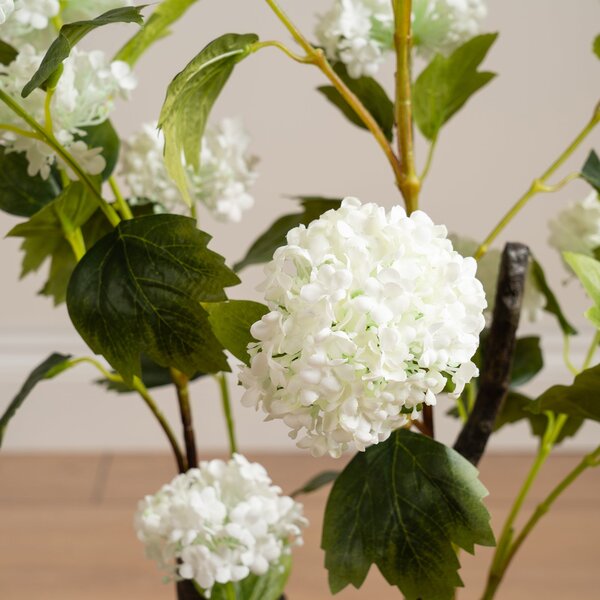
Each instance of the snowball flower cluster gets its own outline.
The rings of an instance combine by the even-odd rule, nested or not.
[[[338,60],[345,64],[351,77],[372,76],[377,72],[387,53],[393,49],[394,17],[391,0],[336,0],[330,10],[320,16],[316,31],[318,40],[331,60]],[[414,45],[418,53],[428,59],[436,53],[448,54],[460,45],[479,33],[481,20],[488,14],[484,0],[414,0],[412,17]]]
[[[100,155],[101,149],[89,149],[85,143],[85,132],[80,128],[99,124],[107,119],[114,107],[114,101],[117,96],[127,97],[129,92],[135,87],[136,81],[126,63],[119,61],[109,62],[102,51],[83,52],[75,48],[64,62],[64,71],[59,81],[51,102],[54,135],[77,159],[81,160],[82,167],[92,174],[99,174],[106,164]],[[21,96],[21,91],[40,65],[43,55],[29,45],[24,45],[14,61],[7,65],[0,65],[0,88],[23,106],[26,111],[41,123],[45,123],[45,92],[39,89],[34,90],[25,100]],[[10,150],[25,153],[29,164],[28,173],[32,176],[38,173],[44,178],[48,177],[50,169],[56,158],[52,149],[38,140],[3,131],[0,135],[0,142]],[[5,105],[0,105],[0,121],[20,128],[29,129],[28,125]]]
[[[14,4],[13,0],[0,0],[0,25],[4,24],[8,18],[14,11]]]
[[[470,359],[478,347],[479,335],[484,326],[485,295],[481,284],[476,278],[476,261],[454,251],[444,226],[435,226],[426,214],[417,210],[409,218],[399,205],[387,212],[375,204],[362,204],[356,198],[346,198],[339,209],[328,211],[307,227],[301,226],[289,231],[286,245],[279,248],[266,268],[265,297],[271,311],[250,328],[257,342],[249,345],[251,364],[240,371],[240,380],[245,389],[242,404],[264,409],[268,419],[282,419],[289,428],[292,439],[303,433],[297,445],[318,456],[327,453],[335,457],[352,445],[359,450],[387,439],[393,431],[417,416],[423,405],[433,405],[450,379],[456,396],[478,371]]]
[[[0,0],[0,39],[18,47],[23,43],[35,43],[39,40],[40,45],[47,45],[51,40],[51,19],[60,13],[60,5],[59,0]],[[52,31],[55,36],[57,31]]]
[[[204,204],[215,217],[222,221],[239,222],[244,212],[253,206],[254,200],[249,191],[257,178],[256,165],[257,159],[249,153],[250,140],[240,120],[227,118],[207,128],[203,140],[200,161],[200,169],[197,174],[192,168],[187,169],[189,185],[194,199]],[[133,195],[139,199],[151,199],[170,211],[174,210],[181,201],[179,191],[169,177],[163,159],[164,139],[155,123],[146,125],[125,142],[122,154],[121,172]]]
[[[593,192],[582,200],[572,203],[559,213],[549,224],[551,234],[548,242],[561,253],[565,251],[594,256],[596,249],[600,248],[600,199],[597,192]]]
[[[301,528],[308,524],[302,513],[302,506],[289,497],[282,495],[280,488],[273,485],[262,465],[248,462],[242,455],[235,454],[230,461],[215,460],[200,463],[199,467],[178,476],[155,494],[146,497],[140,502],[135,519],[135,526],[139,539],[144,543],[147,556],[152,559],[173,578],[195,580],[208,596],[215,583],[223,584],[242,580],[251,574],[263,575],[285,555],[290,553],[292,544],[302,544]]]
[[[485,316],[490,321],[494,307],[502,254],[499,249],[491,249],[478,261],[477,278],[481,281],[486,295],[488,306]],[[546,306],[547,301],[546,297],[540,290],[532,273],[532,269],[529,269],[525,283],[522,307],[523,312],[531,322],[538,320]],[[479,245],[475,240],[452,234],[449,236],[455,250],[464,256],[473,256]]]

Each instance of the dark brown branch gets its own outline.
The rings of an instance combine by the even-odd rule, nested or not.
[[[171,369],[171,376],[175,385],[179,402],[186,451],[187,463],[187,469],[195,468],[198,464],[195,440],[189,393],[189,380],[186,375],[175,369]]]
[[[508,391],[513,363],[516,339],[516,333],[519,321],[526,277],[529,264],[529,250],[527,246],[517,243],[508,243],[503,251],[492,323],[483,360],[479,389],[473,409],[453,448],[475,465],[480,461],[494,426],[497,415]]]
[[[423,418],[421,431],[426,435],[434,439],[435,435],[433,406],[427,405],[423,405]]]
[[[201,595],[196,589],[192,582],[188,580],[177,582],[176,586],[177,600],[205,600],[204,596]]]

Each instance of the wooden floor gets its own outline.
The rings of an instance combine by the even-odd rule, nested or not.
[[[172,477],[174,466],[167,456],[36,456],[2,455],[0,459],[0,599],[8,600],[173,600],[173,590],[161,583],[161,576],[152,564],[143,557],[143,551],[132,530],[132,517],[138,498],[154,491]],[[499,600],[598,600],[600,596],[600,470],[586,474],[557,504],[553,513],[542,522],[520,554],[498,596]],[[329,597],[319,540],[326,490],[304,498],[305,510],[312,524],[305,534],[305,546],[296,552],[288,594],[289,600],[321,600]],[[482,479],[490,491],[488,506],[493,514],[496,530],[531,460],[525,456],[491,456],[482,466]],[[265,465],[276,482],[289,492],[316,472],[341,463],[300,456],[269,456],[251,456]],[[477,600],[480,596],[490,555],[489,550],[480,550],[475,557],[466,556],[462,575],[468,587],[458,595],[460,600]],[[529,510],[545,495],[552,485],[576,463],[578,457],[561,456],[551,459],[526,505]],[[340,599],[391,600],[400,598],[398,591],[388,587],[374,569],[361,591],[345,590],[336,597]]]

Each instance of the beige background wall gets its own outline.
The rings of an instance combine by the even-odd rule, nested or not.
[[[480,239],[583,125],[600,95],[600,64],[590,51],[591,41],[600,30],[600,6],[596,0],[491,0],[487,29],[502,33],[485,66],[501,76],[448,125],[441,139],[432,172],[423,192],[422,207],[438,222],[447,223],[448,228]],[[240,65],[216,107],[215,116],[242,115],[253,138],[253,149],[261,158],[261,178],[255,189],[256,207],[240,225],[219,225],[202,212],[200,225],[216,237],[212,246],[233,261],[241,257],[258,232],[279,215],[295,209],[287,194],[354,195],[389,206],[400,200],[386,163],[370,136],[350,125],[313,90],[324,81],[317,70],[291,62],[274,50],[265,50]],[[161,449],[165,447],[157,427],[135,396],[110,396],[88,383],[96,374],[83,368],[37,388],[16,419],[6,438],[6,448],[14,450],[53,449]],[[139,86],[129,104],[122,103],[113,120],[124,137],[144,122],[157,118],[168,82],[206,42],[224,32],[258,32],[262,38],[289,38],[261,0],[201,0],[175,28],[176,34],[153,48],[138,66]],[[41,279],[30,278],[17,284],[19,269],[18,240],[0,240],[0,266],[3,288],[0,298],[0,411],[5,406],[33,365],[53,350],[81,354],[86,350],[72,332],[64,307],[53,309],[46,298],[34,296]],[[506,238],[528,241],[545,266],[572,319],[583,324],[583,340],[574,342],[574,358],[581,356],[592,334],[579,316],[586,305],[576,284],[560,289],[565,273],[556,254],[546,246],[547,220],[566,202],[587,193],[586,187],[578,181],[559,194],[536,198],[509,230]],[[202,448],[224,448],[224,435],[215,383],[208,381],[192,388]],[[275,423],[262,423],[259,416],[235,403],[239,435],[244,448],[293,450],[284,428]],[[551,319],[526,327],[544,334],[548,366],[532,391],[569,379],[560,359],[561,339]],[[313,30],[314,14],[329,4],[322,0],[288,0],[283,2],[305,32]],[[525,426],[509,429],[495,441],[496,447],[516,451],[531,446]],[[132,30],[122,26],[94,35],[92,43],[112,52]],[[260,268],[246,270],[244,284],[232,292],[235,297],[259,297],[253,289],[260,279]],[[598,426],[588,426],[571,448],[588,446],[598,439]],[[586,143],[571,164],[571,171],[580,167],[591,145],[600,146],[598,133]],[[169,390],[158,393],[162,408],[176,420],[172,395]],[[452,440],[453,424],[440,418],[439,429],[444,440]],[[18,220],[1,214],[0,232],[6,232]],[[393,69],[390,63],[381,75],[390,88]],[[424,146],[418,142],[419,159],[423,160]]]

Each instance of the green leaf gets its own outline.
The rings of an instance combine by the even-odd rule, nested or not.
[[[80,21],[63,25],[60,30],[58,36],[51,45],[45,55],[38,69],[23,89],[22,97],[27,97],[35,89],[42,86],[61,66],[63,62],[69,55],[73,47],[90,32],[99,27],[116,23],[136,23],[141,25],[143,21],[141,11],[145,6],[123,7],[110,10],[92,20]]]
[[[583,179],[587,181],[596,191],[600,193],[600,160],[596,152],[592,150],[589,155],[582,169],[581,175]]]
[[[599,58],[600,58],[600,35],[599,35],[594,39],[593,46],[593,51],[595,55]]]
[[[436,138],[441,128],[467,101],[476,92],[487,84],[495,77],[494,73],[477,70],[499,34],[485,34],[474,37],[458,48],[448,58],[438,53],[417,79],[413,89],[413,109],[416,122],[420,130],[427,139],[432,140]]]
[[[394,116],[394,105],[381,85],[374,79],[370,77],[351,78],[348,74],[346,68],[342,63],[337,63],[334,70],[352,92],[356,95],[378,124],[389,141],[393,140]],[[362,128],[367,129],[365,125],[333,85],[316,88],[354,124]]]
[[[376,564],[390,585],[397,585],[407,600],[452,600],[456,586],[463,585],[457,573],[459,566],[455,545],[473,553],[475,544],[494,545],[494,538],[489,523],[490,516],[481,500],[488,493],[478,479],[478,470],[453,450],[425,436],[399,429],[386,441],[357,454],[336,480],[327,503],[323,533],[322,546],[326,553],[325,563],[328,570],[331,590],[334,594],[350,584],[358,588],[363,584],[372,563]]]
[[[27,172],[28,166],[28,161],[23,153],[7,152],[4,147],[0,145],[0,210],[18,216],[29,217],[53,200],[60,192],[60,186],[55,177],[55,173],[51,172],[47,180],[42,179],[39,175],[29,176]]]
[[[549,286],[547,282],[545,274],[541,265],[537,260],[533,259],[530,264],[530,272],[539,290],[546,297],[546,302],[545,311],[555,316],[563,333],[567,335],[576,335],[577,331],[569,322],[566,318],[561,308],[555,295]]]
[[[73,323],[82,337],[95,353],[102,354],[129,384],[134,375],[141,376],[140,354],[144,353],[153,361],[164,367],[174,367],[191,377],[199,371],[209,373],[229,370],[221,345],[212,332],[207,313],[200,303],[226,300],[224,288],[239,283],[239,279],[225,266],[223,257],[207,249],[210,235],[196,229],[194,219],[172,214],[162,214],[135,218],[120,223],[115,230],[103,238],[90,249],[75,269],[67,291],[67,306]]]
[[[585,255],[568,252],[563,252],[564,259],[576,274],[595,306],[585,312],[585,316],[598,328],[600,328],[600,261]]]
[[[140,29],[123,47],[117,54],[114,60],[119,60],[124,61],[133,66],[147,49],[156,42],[170,34],[169,27],[183,15],[191,5],[197,2],[197,0],[162,0],[164,1],[157,5],[152,14],[145,22]]]
[[[250,357],[247,351],[248,344],[255,341],[250,332],[251,326],[262,318],[269,310],[265,305],[257,302],[240,300],[231,300],[226,302],[214,303],[202,303],[203,307],[208,313],[211,326],[216,337],[225,349],[229,350],[234,356],[248,365],[250,361]]]
[[[89,148],[102,148],[102,155],[106,161],[106,165],[102,173],[102,181],[106,181],[112,174],[118,161],[120,146],[120,139],[109,119],[97,125],[79,128],[85,133],[80,138],[85,142]]]
[[[572,384],[567,386],[563,385],[557,385],[550,388],[529,406],[529,410],[535,414],[540,414],[546,411],[552,411],[559,414],[564,414],[581,419],[588,419],[600,422],[600,385],[600,365],[585,370],[576,376]]]
[[[234,271],[238,272],[249,265],[260,264],[271,260],[276,249],[286,243],[286,235],[292,229],[302,224],[307,225],[328,210],[340,208],[341,200],[328,198],[307,196],[299,198],[303,212],[283,216],[274,222],[253,244],[243,259],[234,265]]]
[[[290,574],[292,561],[291,555],[288,554],[283,556],[278,564],[272,566],[266,574],[261,576],[251,575],[239,582],[234,583],[235,595],[235,600],[279,600],[283,593]],[[230,600],[231,596],[227,592],[224,585],[220,584],[216,584],[212,589],[210,598],[213,600]]]
[[[0,40],[0,64],[7,65],[14,61],[18,54],[18,52],[15,48],[4,41]]]
[[[294,498],[300,495],[311,493],[316,491],[336,480],[340,473],[340,471],[329,470],[318,474],[312,478],[303,486],[294,491],[290,497]]]
[[[542,440],[548,424],[548,420],[546,416],[542,414],[533,414],[531,411],[535,401],[530,397],[510,390],[501,407],[495,423],[494,431],[498,431],[506,425],[513,424],[525,420],[529,423],[532,434]],[[555,443],[558,444],[577,433],[583,423],[583,419],[579,417],[569,417],[565,423]]]
[[[536,336],[530,336],[517,339],[511,376],[511,386],[518,386],[523,385],[531,380],[540,372],[544,365],[543,357],[540,345],[540,338]]]
[[[13,399],[0,419],[0,447],[1,447],[7,426],[32,390],[40,381],[54,377],[68,367],[67,362],[71,356],[53,353],[34,369],[28,377],[18,393]]]
[[[237,63],[244,59],[251,52],[251,46],[259,40],[255,34],[226,34],[216,39],[203,49],[170,83],[159,119],[159,127],[163,129],[165,140],[165,163],[170,176],[177,185],[188,205],[192,205],[186,173],[182,159],[183,155],[186,164],[196,170],[199,166],[201,143],[211,109]]]

